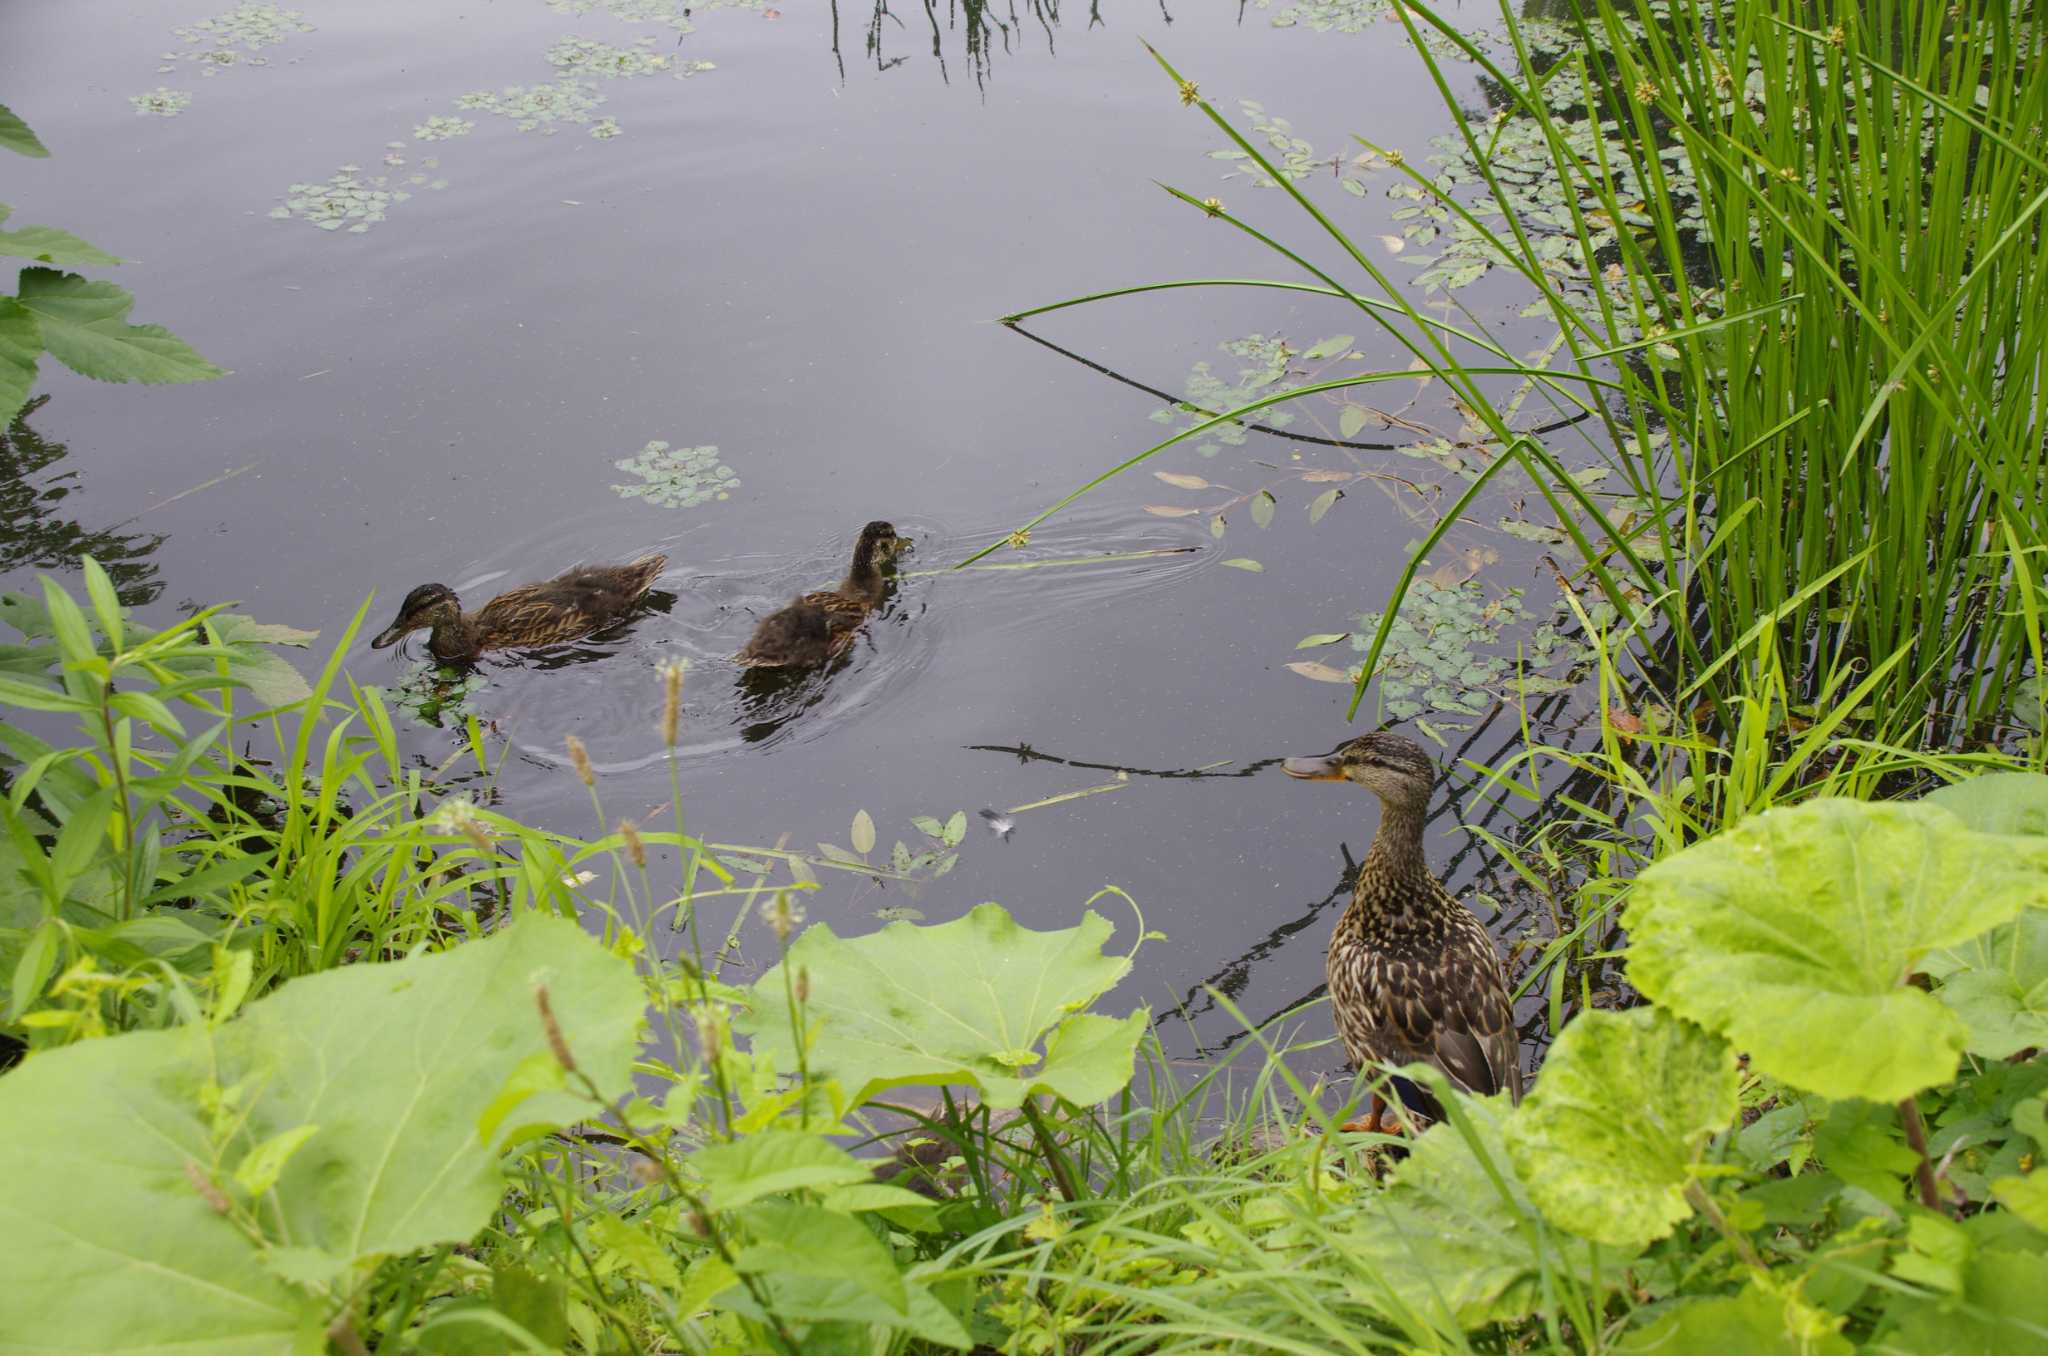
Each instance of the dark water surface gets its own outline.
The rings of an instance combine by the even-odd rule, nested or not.
[[[886,517],[918,540],[911,571],[950,565],[1086,479],[1164,436],[1159,400],[1002,328],[998,315],[1088,291],[1180,276],[1284,276],[1282,262],[1159,191],[1155,178],[1214,195],[1301,241],[1306,219],[1208,154],[1226,143],[1144,53],[1150,40],[1225,108],[1255,98],[1329,154],[1353,131],[1416,148],[1447,124],[1397,26],[1322,33],[1227,4],[1063,6],[1056,20],[1027,9],[970,53],[966,23],[939,6],[941,64],[924,10],[837,13],[819,5],[697,10],[681,40],[654,3],[521,0],[299,2],[308,31],[206,77],[173,32],[207,7],[69,0],[6,8],[0,89],[54,153],[4,164],[16,223],[58,224],[134,261],[116,274],[140,299],[134,319],[166,324],[234,375],[183,388],[101,387],[46,368],[36,434],[69,453],[15,471],[65,494],[43,516],[123,532],[152,610],[238,598],[259,618],[338,633],[370,590],[378,594],[349,666],[358,681],[396,685],[410,661],[366,645],[410,586],[438,579],[478,606],[496,590],[588,561],[666,551],[673,604],[585,653],[489,663],[471,705],[510,746],[498,788],[506,811],[566,832],[591,830],[590,805],[560,755],[567,733],[590,743],[609,814],[640,815],[668,800],[655,731],[660,660],[690,659],[683,776],[693,826],[722,841],[847,844],[855,812],[920,848],[911,817],[1021,805],[1130,778],[1116,789],[1021,812],[1009,842],[972,826],[955,870],[915,890],[829,874],[808,915],[849,933],[906,906],[937,922],[993,898],[1034,926],[1067,925],[1102,885],[1126,888],[1164,934],[1111,1005],[1189,1003],[1199,1035],[1168,1019],[1171,1045],[1215,1044],[1237,1028],[1198,993],[1220,979],[1254,1017],[1272,1014],[1320,985],[1323,947],[1375,818],[1362,790],[1290,783],[1269,762],[1345,739],[1345,688],[1288,673],[1292,660],[1357,661],[1348,648],[1296,653],[1296,642],[1380,606],[1428,516],[1403,486],[1361,479],[1312,527],[1303,466],[1444,479],[1429,461],[1257,435],[1208,459],[1178,447],[1151,465],[1247,491],[1274,480],[1278,514],[1263,531],[1240,504],[1217,542],[1205,518],[1150,515],[1144,504],[1211,507],[1233,497],[1129,475],[1044,526],[1000,563],[1194,547],[1117,564],[909,577],[848,668],[765,713],[742,702],[728,656],[766,608],[835,579],[861,522]],[[1297,349],[1350,329],[1370,365],[1405,367],[1406,355],[1327,302],[1238,289],[1129,299],[1045,318],[1038,333],[1176,396],[1196,362],[1235,372],[1222,341],[1283,333]],[[457,97],[556,79],[545,53],[569,35],[716,69],[587,81],[607,102],[548,136]],[[712,446],[741,481],[727,499],[676,509],[620,496],[615,465],[651,441]],[[411,196],[360,233],[269,214],[346,164]],[[1438,814],[1430,851],[1466,885],[1486,860],[1458,821],[1496,813],[1476,800]],[[1487,755],[1516,738],[1514,715],[1435,721],[1451,743]],[[1362,240],[1393,229],[1385,196],[1318,192]],[[1489,534],[1501,587],[1538,581],[1531,547]],[[447,759],[460,732],[413,723],[404,736],[424,766]],[[139,115],[129,98],[161,86],[191,94],[177,117]],[[0,586],[18,589],[54,561],[16,542]],[[416,141],[429,116],[473,120],[469,135]],[[1407,417],[1454,430],[1458,420],[1426,391]],[[1293,428],[1336,432],[1328,406]],[[1098,904],[1130,939],[1128,911]]]

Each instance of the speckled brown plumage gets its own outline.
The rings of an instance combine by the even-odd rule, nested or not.
[[[876,521],[866,525],[856,543],[850,572],[836,589],[805,594],[761,621],[751,639],[734,658],[743,666],[757,668],[799,668],[820,666],[849,650],[866,619],[887,597],[887,581],[881,567],[909,549],[910,541],[897,535],[890,523]]]
[[[1400,736],[1377,732],[1351,741],[1324,757],[1287,759],[1284,771],[1303,780],[1350,780],[1376,792],[1383,806],[1379,830],[1359,870],[1352,900],[1333,931],[1327,959],[1328,986],[1338,1031],[1353,1064],[1364,1073],[1381,1064],[1425,1063],[1442,1071],[1460,1089],[1480,1095],[1506,1091],[1518,1102],[1522,1091],[1518,1044],[1505,980],[1493,939],[1470,910],[1448,894],[1427,867],[1421,836],[1435,770],[1421,747]],[[1423,1090],[1397,1079],[1402,1101],[1421,1115],[1440,1119],[1441,1107]],[[1378,1130],[1384,1101],[1377,1093],[1363,1128]]]
[[[651,555],[626,564],[578,567],[548,581],[525,585],[496,596],[477,612],[465,614],[455,593],[442,584],[423,584],[407,595],[393,624],[371,641],[374,648],[388,647],[414,629],[430,629],[429,651],[438,661],[466,662],[486,650],[548,646],[578,639],[625,617],[650,588],[667,563],[664,555]]]

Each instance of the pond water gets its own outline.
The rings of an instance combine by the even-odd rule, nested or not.
[[[146,613],[237,598],[257,617],[337,634],[374,589],[349,672],[395,688],[425,653],[367,648],[408,588],[440,580],[470,603],[577,563],[667,552],[664,608],[571,653],[487,662],[467,702],[508,752],[495,792],[505,811],[571,833],[595,827],[561,750],[569,733],[589,742],[609,814],[643,816],[669,799],[655,728],[660,661],[689,659],[682,774],[693,829],[728,842],[848,845],[856,812],[871,816],[881,845],[931,846],[911,820],[967,811],[970,830],[948,875],[905,886],[827,872],[807,915],[848,933],[909,910],[937,922],[994,899],[1034,926],[1068,925],[1103,885],[1127,889],[1163,934],[1109,1008],[1148,1002],[1176,1052],[1217,1047],[1239,1028],[1200,994],[1212,982],[1261,1019],[1318,990],[1324,946],[1376,817],[1364,791],[1289,782],[1272,763],[1347,739],[1346,686],[1290,672],[1288,663],[1356,664],[1350,644],[1298,651],[1306,635],[1356,631],[1451,493],[1441,462],[1386,449],[1457,431],[1459,415],[1418,383],[1379,398],[1405,422],[1344,431],[1336,405],[1302,406],[1286,430],[1171,451],[1057,516],[991,565],[1127,556],[1092,564],[938,573],[1178,425],[1164,398],[1255,381],[1284,336],[1293,372],[1406,366],[1406,354],[1329,301],[1242,289],[1169,292],[1056,313],[1019,335],[996,317],[1063,297],[1165,278],[1288,276],[1260,246],[1159,191],[1163,179],[1305,241],[1306,217],[1211,154],[1227,144],[1146,55],[1152,42],[1226,111],[1251,98],[1326,156],[1356,153],[1349,132],[1416,148],[1449,125],[1402,33],[1363,4],[1036,6],[995,11],[679,5],[660,0],[301,1],[302,25],[263,5],[206,29],[207,7],[74,0],[9,8],[0,90],[52,148],[51,160],[7,162],[17,221],[59,224],[125,257],[138,320],[166,324],[234,375],[184,388],[103,387],[47,370],[29,433],[13,439],[13,532],[0,587],[19,588],[83,544],[115,564]],[[917,541],[893,603],[843,670],[766,706],[744,700],[728,657],[768,608],[836,578],[862,522],[886,517]],[[1429,847],[1456,886],[1509,894],[1465,820],[1512,827],[1454,762],[1512,746],[1516,712],[1430,715],[1450,777]],[[1441,554],[1444,596],[1496,610],[1521,587],[1534,620],[1556,595],[1538,545],[1476,527]],[[1341,192],[1337,165],[1304,181],[1361,241],[1401,231],[1384,191]],[[667,497],[621,494],[647,444],[712,449]],[[461,733],[415,719],[404,738],[423,767],[447,761]],[[1039,803],[999,840],[974,815]],[[1113,898],[1098,904],[1128,942],[1135,923]],[[1270,485],[1272,523],[1243,496]],[[1303,357],[1347,329],[1359,342]],[[749,961],[773,950],[756,926]]]

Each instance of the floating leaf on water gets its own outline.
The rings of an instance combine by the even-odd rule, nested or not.
[[[1331,358],[1348,351],[1355,341],[1355,335],[1343,334],[1321,340],[1306,350],[1303,356],[1310,360],[1319,360]]]
[[[930,838],[939,839],[943,838],[944,828],[940,821],[934,817],[928,816],[914,816],[911,821],[913,826]]]
[[[1154,471],[1155,478],[1175,487],[1191,490],[1199,490],[1209,488],[1211,483],[1199,476],[1163,471]]]
[[[1250,511],[1256,525],[1263,529],[1269,527],[1274,519],[1277,502],[1271,493],[1263,489],[1251,500]]]
[[[646,484],[611,486],[621,497],[642,499],[662,507],[688,508],[714,500],[726,500],[742,483],[730,466],[720,460],[716,445],[674,448],[666,441],[647,442],[637,457],[615,462],[617,469],[639,475]]]
[[[874,917],[885,922],[905,921],[910,922],[921,922],[926,918],[920,909],[907,906],[889,906],[875,910]]]
[[[1404,237],[1391,234],[1381,234],[1378,239],[1389,254],[1400,254],[1405,248],[1407,243]]]
[[[631,47],[619,47],[597,41],[569,36],[558,41],[547,50],[546,58],[550,64],[565,72],[602,78],[634,78],[670,71],[674,65],[674,57],[651,49],[653,39],[645,39]]]
[[[949,819],[941,836],[944,843],[949,847],[958,846],[964,839],[967,826],[966,813],[962,810],[955,812]]]
[[[1213,539],[1219,540],[1225,535],[1226,523],[1224,516],[1219,514],[1213,517],[1210,522],[1210,533]]]
[[[1300,380],[1289,376],[1289,365],[1294,353],[1281,337],[1255,334],[1220,345],[1224,350],[1242,361],[1233,382],[1216,375],[1208,361],[1196,362],[1185,385],[1185,399],[1150,415],[1155,421],[1168,424],[1179,422],[1190,428],[1214,417],[1210,412],[1225,411],[1300,384]],[[1265,429],[1285,429],[1297,416],[1285,410],[1269,408],[1249,417],[1207,429],[1195,449],[1200,456],[1213,457],[1225,446],[1241,446],[1247,441],[1249,428],[1254,422]]]
[[[854,850],[863,856],[873,850],[876,840],[876,830],[872,819],[866,810],[862,809],[857,812],[852,821],[850,832],[850,836]]]
[[[475,127],[475,121],[453,116],[433,115],[413,128],[414,140],[427,141],[447,140],[468,135]]]
[[[1304,482],[1315,483],[1348,482],[1357,478],[1356,473],[1340,470],[1317,469],[1304,472],[1301,478]]]
[[[1499,528],[1509,535],[1532,542],[1554,545],[1569,541],[1568,533],[1557,527],[1515,519],[1503,518],[1499,520]]]
[[[192,97],[188,92],[160,86],[154,90],[129,97],[129,101],[139,116],[175,117],[188,108]]]
[[[1363,406],[1348,404],[1343,407],[1339,417],[1340,435],[1347,439],[1354,438],[1364,427],[1370,412]]]
[[[1349,685],[1354,680],[1347,673],[1329,665],[1313,661],[1297,661],[1286,664],[1286,668],[1304,677],[1315,681]]]
[[[1227,559],[1220,562],[1224,566],[1255,573],[1263,572],[1264,566],[1259,562],[1249,558],[1238,557]]]
[[[1343,490],[1333,488],[1319,494],[1310,504],[1308,514],[1311,525],[1318,523],[1331,507],[1343,494]]]
[[[1306,637],[1297,644],[1296,649],[1316,648],[1340,642],[1349,639],[1349,633],[1315,633]]]
[[[1143,512],[1157,516],[1171,518],[1178,518],[1198,515],[1203,511],[1198,508],[1180,506],[1148,504],[1143,506]]]
[[[474,91],[456,100],[458,108],[487,112],[512,120],[520,131],[541,130],[544,135],[554,133],[560,124],[582,124],[591,122],[594,110],[607,100],[590,84],[572,77],[565,77],[555,82],[530,86],[508,86],[500,91]]]

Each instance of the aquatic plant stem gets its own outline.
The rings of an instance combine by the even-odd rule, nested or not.
[[[1065,1200],[1071,1203],[1080,1200],[1080,1195],[1069,1166],[1055,1144],[1050,1130],[1037,1106],[1035,1096],[1027,1095],[1020,1104],[1021,1111],[1031,1128],[1058,1188]]]

